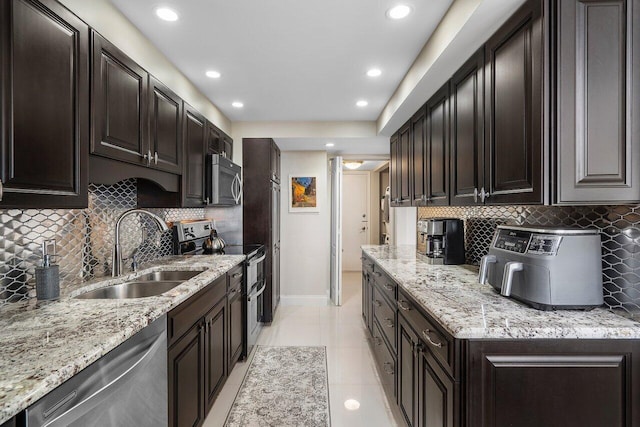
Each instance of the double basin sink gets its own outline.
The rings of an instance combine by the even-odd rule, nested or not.
[[[160,295],[174,288],[188,280],[203,272],[205,270],[199,270],[195,271],[158,271],[145,274],[130,281],[123,283],[92,290],[74,297],[80,299],[119,299],[142,298]]]

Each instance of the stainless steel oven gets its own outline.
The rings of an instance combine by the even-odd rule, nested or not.
[[[261,244],[259,249],[247,255],[246,267],[247,291],[247,296],[246,301],[247,305],[246,318],[247,326],[245,338],[245,356],[249,355],[256,343],[263,326],[263,306],[264,308],[263,295],[266,287],[265,272],[266,249]]]

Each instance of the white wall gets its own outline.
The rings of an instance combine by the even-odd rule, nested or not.
[[[281,152],[281,300],[283,305],[291,304],[300,305],[327,305],[330,276],[330,197],[328,160],[326,152]],[[318,213],[289,213],[289,175],[317,176]]]
[[[147,71],[152,74],[226,133],[231,135],[231,121],[181,73],[114,5],[107,0],[58,0],[79,17],[129,56]]]

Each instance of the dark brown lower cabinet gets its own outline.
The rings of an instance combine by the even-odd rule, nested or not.
[[[205,317],[205,364],[207,411],[211,409],[216,398],[227,378],[227,360],[226,355],[227,347],[226,342],[227,318],[227,311],[224,299],[216,305]]]
[[[201,426],[241,353],[243,341],[242,333],[244,318],[242,314],[242,294],[243,266],[239,265],[214,281],[177,307],[170,311],[167,317],[169,346],[168,355],[169,427]]]
[[[418,397],[418,412],[419,426],[424,427],[452,427],[461,425],[460,420],[460,403],[458,385],[453,379],[448,376],[436,360],[431,352],[425,350],[420,344],[417,349],[419,362]]]
[[[401,316],[399,320],[398,337],[398,359],[399,363],[398,370],[398,404],[401,412],[405,420],[409,426],[418,426],[418,397],[419,359],[417,351],[419,340],[413,330]]]
[[[175,344],[168,350],[169,421],[169,426],[198,426],[204,421],[205,412],[204,405],[204,382],[205,378],[204,371],[205,335],[203,323],[197,323]]]
[[[636,426],[640,425],[640,343],[636,341],[618,340],[526,340],[504,341],[471,341],[468,345],[468,395],[467,426],[571,427],[596,426]]]

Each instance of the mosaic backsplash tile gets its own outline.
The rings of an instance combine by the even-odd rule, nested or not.
[[[585,228],[596,228],[601,232],[602,248],[604,300],[606,305],[612,308],[621,308],[635,314],[640,312],[640,206],[587,206],[565,207],[541,206],[469,206],[467,207],[422,207],[418,209],[418,218],[451,217],[464,219],[465,223],[465,240],[467,263],[478,265],[482,256],[487,253],[497,225],[507,223],[513,224],[550,225],[558,225]]]
[[[41,245],[44,240],[55,239],[57,244],[57,255],[53,261],[60,266],[60,279],[61,287],[73,282],[84,281],[111,274],[111,260],[116,220],[124,212],[137,206],[137,187],[135,178],[110,185],[89,185],[89,205],[87,209],[61,210],[0,210],[0,305],[28,298],[34,297],[34,281],[35,267],[41,263]],[[144,263],[173,254],[171,231],[162,233],[148,217],[135,215],[124,219],[120,231],[123,257],[130,257],[123,262],[125,272],[130,270],[131,256],[135,250],[138,263]],[[216,218],[216,226],[228,243],[242,243],[242,207],[230,208],[182,208],[148,209],[168,222],[193,219]]]

